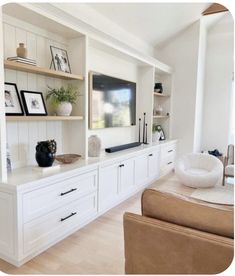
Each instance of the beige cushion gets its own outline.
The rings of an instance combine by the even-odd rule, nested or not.
[[[187,196],[183,196],[175,194],[159,191],[155,189],[146,189],[142,195],[142,215],[149,217],[154,218],[184,226],[227,237],[233,238],[233,223],[233,208],[227,206],[211,204],[200,200],[193,199]]]
[[[226,176],[230,176],[233,177],[234,175],[234,165],[229,165],[225,167],[225,174]]]

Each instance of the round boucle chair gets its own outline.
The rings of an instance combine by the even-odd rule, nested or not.
[[[222,184],[223,172],[223,165],[221,161],[217,158],[213,156],[208,154],[198,153],[193,153],[185,156],[178,160],[176,164],[175,170],[176,174],[184,185],[194,188],[203,188],[212,187],[218,184]]]

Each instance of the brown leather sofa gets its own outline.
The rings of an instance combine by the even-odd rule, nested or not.
[[[221,272],[228,268],[233,259],[233,239],[234,235],[233,222],[233,208],[228,206],[211,204],[184,196],[158,191],[154,189],[146,189],[142,195],[142,215],[127,213],[124,214],[125,263],[125,270],[126,274],[216,274]]]

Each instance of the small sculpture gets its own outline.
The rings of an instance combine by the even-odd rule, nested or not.
[[[155,83],[154,90],[154,92],[161,93],[163,93],[163,90],[162,83]]]
[[[56,141],[54,140],[48,140],[46,141],[41,141],[37,143],[36,150],[36,155],[35,155],[37,163],[38,163],[39,167],[51,167],[55,159],[56,148]]]

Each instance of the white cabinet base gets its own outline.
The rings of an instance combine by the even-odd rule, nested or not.
[[[144,189],[155,181],[161,176],[171,171],[174,167],[176,144],[171,142],[160,145],[149,146],[139,151],[127,150],[123,155],[121,154],[112,159],[98,161],[96,167],[77,169],[77,172],[72,171],[64,175],[54,177],[46,177],[35,181],[31,183],[21,184],[19,189],[15,189],[8,184],[9,192],[6,192],[7,185],[0,187],[0,257],[10,263],[16,266],[21,265],[81,228],[85,225],[138,192]]]

